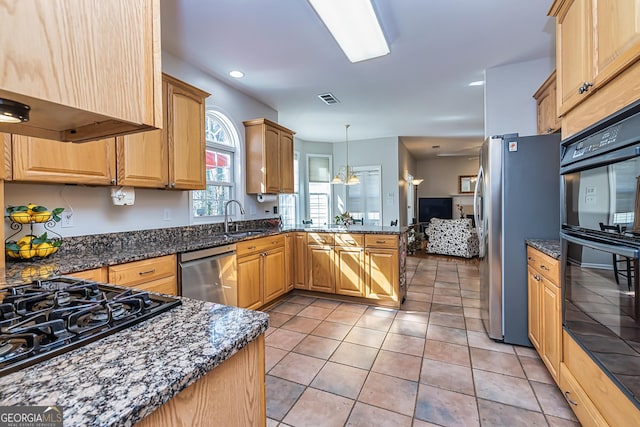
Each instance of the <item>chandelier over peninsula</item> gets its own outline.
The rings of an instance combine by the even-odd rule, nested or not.
[[[349,165],[349,161],[348,134],[349,124],[345,124],[345,134],[346,156],[346,165],[340,167],[337,173],[331,182],[331,184],[355,185],[360,183],[359,178],[355,174],[352,167]]]

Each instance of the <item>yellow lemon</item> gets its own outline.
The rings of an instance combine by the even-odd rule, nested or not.
[[[60,246],[52,246],[52,249],[51,254],[56,253],[58,251],[59,247]]]
[[[21,258],[24,259],[30,259],[37,255],[37,250],[29,247],[26,245],[20,249],[19,253]]]
[[[46,222],[51,218],[51,213],[48,211],[44,211],[40,212],[35,212],[30,215],[31,219],[37,223],[41,223]]]
[[[53,248],[51,244],[46,242],[45,242],[38,244],[34,249],[36,250],[37,254],[37,256],[41,257],[45,257],[53,253]]]
[[[20,256],[18,252],[8,249],[5,250],[7,255],[12,258],[20,258]]]
[[[27,212],[20,211],[18,212],[14,212],[10,214],[10,219],[15,222],[17,223],[24,224],[30,223],[32,219],[31,220],[31,215]]]
[[[27,245],[30,245],[32,241],[36,236],[30,235],[26,235],[18,240],[17,243],[20,247]]]
[[[30,215],[34,213],[33,209],[37,207],[38,205],[31,203],[27,205],[27,211]]]

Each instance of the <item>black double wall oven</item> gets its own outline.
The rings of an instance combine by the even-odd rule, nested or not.
[[[563,310],[563,327],[616,384],[640,409],[640,301],[639,282],[640,248],[640,103],[635,103],[563,142],[561,165],[562,186],[561,191],[561,222]]]

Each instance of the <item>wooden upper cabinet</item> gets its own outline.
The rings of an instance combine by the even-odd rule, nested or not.
[[[12,135],[12,168],[13,180],[17,181],[106,185],[116,184],[115,138],[111,138],[83,143],[70,143],[19,135]]]
[[[2,145],[2,160],[0,164],[0,179],[7,181],[12,179],[12,163],[11,154],[12,150],[11,135],[7,133],[0,133],[0,142]]]
[[[205,188],[205,159],[204,110],[205,100],[210,94],[165,74],[163,74],[163,98],[164,120],[163,129],[123,136],[117,139],[118,174],[118,184],[154,188],[166,188],[186,190]]]
[[[556,18],[557,101],[559,105],[559,115],[564,115],[598,91],[613,79],[636,62],[640,55],[640,3],[636,1],[602,0],[556,0],[548,13]],[[631,99],[622,106],[636,100]],[[613,110],[599,119],[615,111]]]
[[[294,188],[293,167],[293,138],[294,132],[266,119],[262,118],[244,122],[245,128],[246,158],[246,192],[250,194],[269,193],[292,193]]]
[[[557,109],[556,90],[556,71],[553,71],[533,96],[537,103],[537,134],[546,134],[555,132],[560,129],[561,123],[558,117]]]
[[[48,1],[22,0],[17,2],[4,2],[0,9],[0,20],[3,30],[0,35],[0,49],[4,58],[11,58],[0,67],[0,97],[24,103],[31,107],[30,120],[22,124],[0,124],[0,131],[62,141],[84,141],[162,127],[161,92],[160,0],[103,0],[99,1],[69,0]],[[27,33],[26,37],[15,36]]]

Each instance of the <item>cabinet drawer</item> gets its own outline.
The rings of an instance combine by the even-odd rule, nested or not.
[[[132,286],[162,278],[171,276],[176,277],[176,255],[168,255],[166,256],[139,261],[109,267],[109,282],[124,286]]]
[[[527,247],[527,256],[528,264],[549,280],[559,287],[560,285],[560,265],[559,261],[531,247]]]
[[[273,236],[266,237],[243,241],[236,244],[236,251],[238,257],[249,255],[258,252],[270,250],[279,247],[284,247],[285,241],[285,235],[275,235]]]
[[[391,248],[398,248],[398,235],[373,235],[365,235],[365,246],[368,247]]]
[[[147,282],[146,282],[133,286],[137,289],[166,294],[173,295],[177,295],[177,280],[175,275],[168,277],[162,278]]]
[[[322,233],[312,232],[307,234],[307,243],[310,245],[321,245],[332,246],[335,244],[334,237],[334,233]]]
[[[364,235],[360,234],[340,233],[335,233],[335,245],[345,247],[362,247],[364,243]]]
[[[590,357],[568,333],[563,331],[563,361],[575,380],[608,424],[616,426],[629,425],[640,425],[640,412],[631,401],[597,364]]]
[[[561,362],[560,369],[560,388],[563,395],[576,415],[582,426],[588,427],[591,426],[606,426],[608,425],[584,391],[573,376],[565,364]]]
[[[72,273],[64,275],[74,277],[81,279],[95,281],[98,282],[108,282],[108,271],[106,267],[101,267],[99,268]]]

